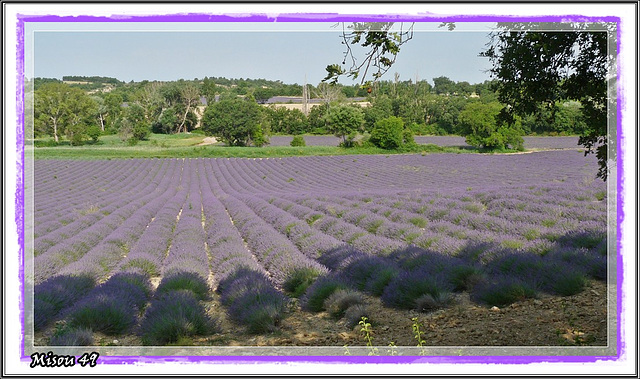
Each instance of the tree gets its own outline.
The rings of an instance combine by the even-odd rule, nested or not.
[[[208,78],[209,77],[205,77],[202,82],[201,85],[200,91],[205,98],[206,98],[208,104],[215,102],[215,97],[217,92],[217,88],[216,85],[213,80]]]
[[[453,94],[456,90],[457,87],[455,82],[447,77],[443,76],[439,77],[433,78],[434,85],[434,89],[437,94]]]
[[[65,103],[66,93],[70,90],[69,86],[60,82],[47,82],[39,87],[35,92],[34,97],[34,117],[36,122],[36,126],[45,131],[52,134],[55,142],[59,142],[59,137],[64,131],[64,124],[62,121],[66,111]]]
[[[332,103],[338,102],[344,100],[345,96],[341,89],[338,85],[334,84],[323,83],[319,83],[315,92],[314,96],[319,98],[323,100],[326,104],[330,105]]]
[[[188,130],[187,126],[185,126],[189,114],[195,106],[196,107],[200,100],[199,89],[194,85],[190,84],[186,84],[180,88],[179,92],[180,96],[180,100],[183,106],[184,110],[181,120],[180,124],[178,126],[176,133],[179,133],[183,131],[186,133]]]
[[[363,127],[364,121],[363,111],[358,107],[342,105],[339,105],[328,110],[326,116],[327,130],[335,135],[335,136],[343,139],[342,146],[349,146],[348,136],[357,133]]]
[[[551,25],[557,30],[559,24],[533,23],[498,23],[498,30],[489,35],[491,39],[487,48],[481,55],[489,58],[494,66],[490,71],[493,78],[497,79],[495,86],[498,92],[499,101],[506,105],[499,116],[509,123],[515,123],[515,117],[534,114],[545,107],[551,110],[553,118],[555,104],[561,100],[573,100],[581,102],[586,123],[589,127],[579,139],[579,144],[585,146],[585,155],[595,152],[600,166],[597,176],[606,181],[608,172],[607,165],[607,151],[611,141],[607,134],[607,85],[613,85],[615,77],[615,54],[608,51],[608,41],[615,36],[615,24],[584,23],[562,24],[564,31],[548,31]]]
[[[404,124],[403,119],[393,116],[377,121],[375,126],[371,133],[369,140],[372,143],[376,146],[385,149],[397,149],[404,145]]]
[[[468,103],[457,118],[460,124],[460,134],[466,137],[466,142],[470,145],[490,149],[504,149],[509,147],[522,150],[523,144],[523,140],[517,128],[513,126],[501,125],[498,116],[502,108],[501,104],[496,102],[487,104],[476,101]]]
[[[260,122],[261,118],[260,107],[255,101],[234,97],[228,97],[209,105],[205,111],[201,120],[202,128],[206,134],[215,136],[230,146],[246,146],[250,144],[258,137],[263,137],[263,132]]]
[[[57,82],[48,82],[39,87],[35,92],[34,97],[35,104],[34,111],[34,116],[36,127],[52,134],[54,138],[55,142],[59,142],[59,137],[64,134],[75,145],[80,144],[87,136],[86,129],[95,122],[94,117],[97,113],[98,109],[97,103],[93,100],[79,88],[73,88],[65,84]]]
[[[145,109],[141,106],[137,104],[130,104],[124,111],[120,120],[119,134],[122,140],[126,140],[130,143],[134,144],[149,137],[150,131],[150,126],[146,118]]]
[[[95,125],[94,117],[98,111],[98,104],[82,90],[78,88],[70,88],[65,94],[65,112],[63,118],[66,125],[65,131],[68,138],[72,145],[79,145],[83,143],[84,139],[89,137],[87,133],[88,126]]]
[[[263,104],[267,102],[274,94],[273,90],[269,88],[264,88],[260,87],[256,89],[255,89],[253,93],[253,96],[255,99],[259,104]]]

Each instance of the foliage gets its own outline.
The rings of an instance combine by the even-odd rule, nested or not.
[[[423,333],[420,328],[424,326],[423,325],[419,320],[417,317],[415,317],[411,319],[412,323],[412,329],[414,336],[414,337],[417,341],[417,346],[421,348],[420,350],[421,354],[421,355],[425,355],[425,352],[424,347],[426,343],[426,342],[423,338]]]
[[[381,297],[382,301],[387,305],[404,309],[415,309],[417,306],[417,300],[424,295],[428,294],[437,301],[443,300],[442,304],[447,304],[444,300],[448,297],[452,287],[442,275],[435,274],[427,275],[421,270],[403,273],[395,277],[384,290]]]
[[[260,123],[260,108],[258,104],[253,101],[240,98],[224,98],[219,101],[209,105],[206,109],[201,121],[203,130],[209,135],[215,136],[230,146],[248,146],[254,141],[259,143],[262,131]]]
[[[373,346],[373,341],[372,334],[373,332],[371,328],[371,323],[368,322],[368,318],[363,316],[358,324],[361,326],[360,332],[362,333],[366,343],[366,345],[369,349],[369,355],[378,355],[378,351],[377,347]]]
[[[363,304],[359,303],[360,304],[355,304],[350,306],[345,310],[344,314],[343,319],[349,328],[355,327],[363,317],[369,317],[370,312],[367,306]]]
[[[330,108],[325,117],[328,131],[334,134],[335,136],[343,139],[343,144],[347,144],[349,136],[361,130],[364,122],[363,112],[359,107],[339,105],[335,107]]]
[[[269,279],[262,273],[241,267],[219,283],[218,290],[221,295],[221,302],[229,307],[228,311],[231,319],[247,326],[249,333],[257,333],[274,332],[285,314],[286,304],[286,298],[282,293],[275,289]]]
[[[513,126],[499,125],[498,115],[503,107],[498,103],[484,104],[480,102],[471,102],[464,108],[459,117],[461,135],[466,136],[466,142],[470,145],[490,149],[505,149],[509,147],[523,151],[523,141],[517,126]]]
[[[402,119],[393,116],[388,118],[382,119],[376,122],[374,128],[371,132],[371,135],[369,141],[378,147],[385,149],[397,149],[404,145],[404,124]]]
[[[342,74],[354,79],[361,78],[361,86],[365,83],[370,67],[378,70],[372,74],[375,81],[385,74],[394,62],[401,46],[413,37],[413,22],[406,30],[402,22],[399,31],[392,31],[393,22],[354,22],[346,28],[351,30],[347,32],[343,22],[343,44],[347,50],[344,55],[342,65],[345,65],[347,60],[351,61],[350,68],[344,69],[339,63],[326,66],[327,76],[322,80],[335,83]],[[359,44],[368,50],[362,62],[358,63],[349,45]]]
[[[545,109],[551,109],[551,118],[555,118],[555,103],[565,99],[579,101],[582,105],[587,129],[582,132],[579,143],[585,147],[585,154],[596,153],[600,166],[597,176],[605,180],[607,176],[607,147],[611,142],[607,132],[607,86],[615,81],[615,75],[610,75],[615,69],[615,54],[608,52],[608,40],[615,37],[615,24],[579,23],[562,25],[568,31],[552,31],[544,30],[548,25],[544,23],[498,23],[498,30],[491,34],[491,41],[482,55],[488,57],[494,66],[491,70],[492,77],[496,78],[495,87],[499,94],[498,99],[506,105],[501,114],[501,118],[512,125],[517,117],[535,114]]]
[[[131,104],[122,112],[122,117],[119,122],[118,134],[123,141],[135,142],[143,140],[146,140],[151,133],[150,125],[147,123],[143,107],[137,104]]]
[[[299,135],[295,135],[290,143],[290,146],[297,147],[305,147],[306,145],[305,141],[303,136]]]
[[[72,145],[80,145],[88,137],[86,133],[86,128],[94,122],[94,116],[98,110],[98,104],[80,89],[71,87],[65,84],[57,82],[52,82],[41,85],[35,92],[34,97],[35,104],[34,109],[34,117],[35,127],[42,131],[52,134],[57,143],[60,136],[65,134]]]

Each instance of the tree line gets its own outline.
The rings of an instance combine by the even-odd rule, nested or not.
[[[521,135],[540,134],[582,134],[586,129],[581,102],[575,101],[559,101],[532,114],[516,117],[515,126],[507,128],[498,126],[497,118],[503,107],[493,81],[476,84],[454,81],[444,76],[433,78],[433,85],[425,80],[401,80],[397,73],[393,80],[379,81],[363,86],[322,83],[306,86],[311,98],[321,99],[319,105],[309,106],[307,114],[300,110],[263,104],[273,96],[302,96],[302,86],[264,80],[209,78],[166,82],[148,81],[126,83],[115,80],[106,81],[114,86],[110,91],[89,93],[79,86],[52,79],[37,78],[34,82],[34,121],[36,137],[52,136],[56,143],[65,138],[74,146],[99,139],[100,135],[117,134],[124,140],[134,144],[154,133],[170,134],[191,132],[197,128],[233,146],[266,145],[270,134],[333,134],[342,138],[343,146],[353,145],[360,134],[372,135],[378,124],[402,126],[401,139],[406,141],[409,135],[463,135],[470,145],[486,148],[521,148]],[[68,80],[97,83],[108,78],[94,77],[64,77]],[[365,106],[350,101],[354,97],[364,97],[369,104]],[[379,145],[396,146],[394,142]]]

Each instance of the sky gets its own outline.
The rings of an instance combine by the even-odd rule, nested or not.
[[[187,24],[180,25],[116,23],[42,23],[32,31],[32,71],[30,76],[60,79],[64,76],[104,76],[126,81],[158,80],[165,81],[211,77],[242,78],[278,80],[288,84],[307,82],[316,85],[325,77],[327,65],[341,62],[344,54],[341,36],[342,26],[328,23],[290,23],[285,25],[274,23],[239,23],[210,26]],[[467,81],[473,84],[488,80],[489,59],[478,56],[487,42],[491,25],[475,23],[459,24],[455,32],[437,28],[437,23],[416,23],[414,37],[402,47],[394,65],[382,79],[392,80],[396,71],[402,80],[427,80],[432,83],[434,77],[445,76],[455,81]],[[355,49],[356,57],[363,57],[365,48]],[[344,84],[357,84],[352,79],[344,78],[339,81]]]

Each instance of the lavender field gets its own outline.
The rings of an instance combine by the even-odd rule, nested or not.
[[[34,326],[37,332],[51,327],[56,321],[64,320],[69,329],[52,336],[51,345],[91,345],[91,333],[98,331],[110,335],[137,334],[147,346],[174,343],[183,335],[216,334],[217,321],[208,315],[202,302],[215,297],[231,321],[255,334],[275,331],[295,297],[305,312],[336,310],[337,317],[355,317],[366,314],[355,294],[364,293],[380,298],[385,306],[427,312],[452,305],[453,293],[468,292],[475,303],[485,306],[502,306],[543,293],[561,297],[581,292],[587,281],[607,279],[607,185],[596,178],[597,161],[579,151],[560,150],[514,155],[447,154],[338,156],[255,159],[230,158],[97,160],[93,161],[36,160],[35,164],[34,267]],[[327,304],[331,294],[342,293],[344,298]]]

